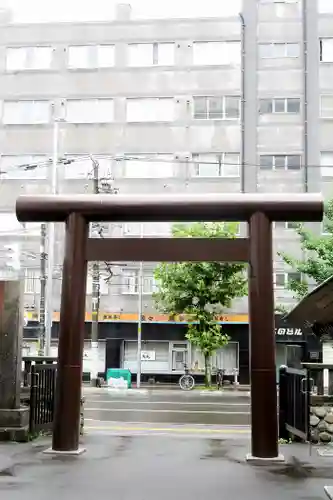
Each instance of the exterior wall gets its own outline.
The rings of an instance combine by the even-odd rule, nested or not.
[[[163,357],[156,355],[156,360],[163,361],[163,365],[149,365],[149,360],[142,371],[143,377],[147,379],[153,375],[157,380],[176,381],[183,372],[183,368],[174,370],[172,364],[172,349],[181,349],[181,344],[186,344],[186,324],[180,323],[142,323],[142,350],[164,352]],[[109,368],[130,368],[135,377],[136,365],[132,356],[130,366],[124,363],[124,344],[130,342],[135,350],[137,339],[137,323],[112,322],[99,324],[99,337],[100,361],[99,370],[104,373]],[[285,323],[278,314],[275,319],[277,353],[283,348],[285,355],[284,362],[277,354],[277,363],[281,364],[287,361],[288,352],[292,346],[300,346],[301,362],[322,362],[321,346],[317,338],[313,336],[309,330]],[[239,375],[238,380],[240,384],[249,384],[249,325],[232,323],[223,325],[224,332],[230,337],[230,344],[236,345],[236,367]],[[37,324],[29,323],[24,332],[24,345],[23,356],[34,355],[38,352],[38,329]],[[203,378],[203,361],[194,348],[188,345],[187,349],[186,362],[199,380]],[[84,370],[89,372],[90,352],[90,345],[89,341],[91,324],[86,322],[85,329]],[[57,354],[58,323],[53,324],[52,356]],[[232,367],[228,366],[228,378],[234,379]],[[217,362],[217,366],[221,366],[221,363]],[[211,362],[214,366],[215,359]]]
[[[322,190],[329,195],[329,178],[320,179],[320,151],[333,151],[331,119],[320,119],[319,93],[333,94],[332,64],[319,62],[319,37],[333,37],[332,14],[318,14],[317,0],[304,0],[283,4],[246,0],[243,6],[244,30],[240,18],[148,21],[136,21],[121,17],[113,22],[33,25],[3,24],[0,35],[0,100],[31,99],[48,99],[53,102],[56,116],[61,113],[62,101],[70,98],[113,97],[115,102],[114,122],[105,124],[60,124],[59,155],[106,155],[111,157],[112,184],[122,193],[225,192],[280,192],[289,193]],[[52,122],[44,125],[0,125],[1,155],[23,155],[27,154],[52,156]],[[205,152],[239,152],[244,164],[240,178],[190,178],[190,154]],[[193,95],[227,95],[243,96],[243,115],[240,121],[193,120],[191,102]],[[243,41],[244,66],[193,66],[193,42],[210,40]],[[174,176],[170,178],[130,179],[124,177],[122,156],[126,153],[139,154],[170,153],[174,156]],[[126,123],[126,97],[155,97],[173,97],[176,119],[172,122],[148,123]],[[5,68],[6,46],[50,44],[53,48],[53,62],[50,70],[8,73]],[[127,46],[130,42],[175,42],[175,65],[171,67],[128,68]],[[68,45],[115,44],[115,64],[113,68],[96,70],[68,70]],[[20,193],[48,193],[50,178],[43,180],[0,180],[0,212],[14,211],[15,199]],[[139,304],[137,294],[124,294],[119,267],[107,293],[101,297],[101,310],[113,312],[136,312]],[[22,267],[34,269],[38,280],[39,256],[39,237],[4,235],[0,230],[0,247],[15,241],[22,241],[23,249],[21,255]],[[296,97],[301,99],[301,113],[294,115],[262,115],[258,112],[260,98]],[[259,169],[261,155],[302,155],[303,168],[298,171],[274,171]],[[260,43],[300,43],[300,56],[287,58],[261,58]],[[64,193],[92,192],[92,180],[88,178],[73,180],[66,179],[64,166],[59,165],[59,192]],[[299,255],[299,244],[293,231],[274,229],[274,249]],[[63,227],[57,225],[56,268],[54,274],[54,309],[59,311],[63,238]],[[25,309],[39,310],[39,295],[38,291],[25,294]],[[292,297],[281,288],[276,291],[276,302],[285,306],[291,305]],[[232,311],[247,312],[247,298],[234,302]],[[153,312],[155,307],[148,294],[144,299],[145,312]],[[107,227],[106,235],[122,234],[118,225]],[[286,270],[277,256],[273,267],[278,273]],[[0,252],[0,268],[5,274],[5,254]],[[91,297],[87,296],[86,308],[91,310]],[[128,267],[136,269],[136,263],[128,263]],[[152,273],[152,266],[147,266],[146,273]]]

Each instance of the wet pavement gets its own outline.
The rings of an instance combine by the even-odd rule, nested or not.
[[[226,391],[222,392],[209,392],[193,391],[189,392],[160,390],[122,391],[117,391],[105,389],[84,390],[85,401],[84,414],[87,422],[119,422],[189,424],[224,425],[248,425],[250,421],[250,400],[247,393]]]
[[[308,445],[283,445],[280,451],[286,456],[286,463],[267,466],[253,466],[244,461],[249,448],[249,440],[245,437],[230,437],[225,439],[211,436],[204,438],[164,435],[126,435],[120,434],[112,436],[87,433],[83,441],[88,451],[79,457],[59,457],[42,454],[43,450],[49,445],[48,441],[41,440],[23,445],[0,445],[0,496],[9,500],[46,500],[74,500],[91,500],[92,496],[122,500],[169,500],[175,498],[185,500],[232,498],[236,499],[280,500],[284,497],[290,500],[317,500],[325,498],[324,486],[331,483],[333,459],[319,457],[314,451],[310,457]]]

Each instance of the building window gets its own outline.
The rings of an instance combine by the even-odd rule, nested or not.
[[[324,177],[333,177],[333,151],[329,152],[321,152],[320,161],[321,176]]]
[[[114,104],[113,99],[101,98],[103,99],[85,99],[81,100],[79,99],[67,100],[66,105],[66,121],[72,123],[108,123],[113,121],[114,117]]]
[[[241,44],[238,42],[193,42],[193,65],[224,65],[239,64],[241,57]]]
[[[260,0],[258,1],[262,4],[275,4],[273,3],[280,4],[288,4],[297,3],[300,1],[298,0]]]
[[[262,58],[294,58],[299,57],[300,53],[300,47],[298,43],[263,43],[259,45],[259,56]]]
[[[40,70],[46,70],[51,68],[53,52],[53,47],[8,47],[6,50],[6,70],[9,71]]]
[[[21,232],[23,232],[23,226],[17,219],[16,214],[12,213],[4,212],[6,213],[0,213],[0,220],[1,234],[9,234],[7,233],[17,234]]]
[[[275,221],[273,224],[274,229],[279,230],[294,230],[298,229],[299,225],[299,223],[297,222],[291,222],[279,221]]]
[[[83,69],[106,68],[113,67],[115,62],[115,49],[114,45],[90,45],[86,46],[68,46],[68,67],[71,69]]]
[[[301,166],[301,155],[282,155],[260,155],[260,169],[265,170],[300,170]]]
[[[141,43],[137,44],[128,44],[128,65],[132,67],[166,66],[172,66],[175,62],[175,43]]]
[[[271,99],[260,99],[260,109],[259,107],[260,114],[282,114],[280,113],[296,114],[300,113],[300,98],[275,98]]]
[[[321,235],[325,236],[329,236],[332,237],[332,232],[331,228],[326,224],[328,223],[322,222],[321,225]]]
[[[122,275],[123,281],[123,285],[122,289],[124,294],[138,294],[140,290],[139,275],[139,270],[123,270]],[[149,274],[143,273],[142,286],[142,294],[151,294],[157,291],[157,287],[156,282],[151,270]]]
[[[15,213],[6,212],[2,212],[0,215],[0,226],[1,236],[9,235],[22,236],[40,236],[40,223],[21,223],[18,221]]]
[[[322,95],[320,98],[320,114],[322,118],[326,118],[333,119],[333,95]]]
[[[324,38],[320,40],[320,62],[333,62],[333,38]]]
[[[276,288],[287,288],[290,283],[293,282],[301,282],[302,277],[301,273],[295,272],[277,272],[275,273],[274,274],[274,284]]]
[[[238,120],[240,116],[240,98],[233,96],[225,96],[221,97],[193,97],[193,113],[194,119],[208,119],[231,120]]]
[[[3,106],[3,124],[44,124],[49,122],[51,117],[51,103],[48,101],[31,101],[26,100],[22,101],[4,101]]]
[[[0,179],[44,179],[47,177],[48,169],[52,161],[43,156],[35,156],[31,155],[17,156],[12,155],[8,156],[0,156]]]
[[[101,275],[99,281],[99,294],[102,295],[108,295],[109,289],[108,283],[107,280],[107,276],[105,276]],[[88,295],[92,295],[93,285],[92,287],[93,283],[92,275],[88,273],[87,277],[86,286],[86,294]]]
[[[324,14],[329,13],[333,13],[333,4],[331,0],[318,0],[318,9],[319,13]]]
[[[40,284],[40,272],[35,269],[25,269],[24,294],[39,294],[41,289]]]
[[[155,223],[149,222],[151,223],[140,224],[142,223],[127,223],[122,226],[122,233],[124,237],[147,237],[151,236],[158,237],[165,237],[170,236],[171,232],[171,228],[169,223]]]
[[[174,120],[174,100],[171,98],[129,98],[127,101],[127,122],[155,122],[164,121],[166,122]]]
[[[220,154],[192,154],[193,165],[192,171],[194,176],[201,177],[240,177],[240,155],[233,153],[222,153]]]
[[[124,177],[129,178],[166,178],[173,177],[174,173],[174,163],[173,156],[168,154],[154,155],[144,154],[138,155],[135,154],[131,155],[125,155],[124,168]]]

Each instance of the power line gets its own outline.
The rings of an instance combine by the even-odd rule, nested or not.
[[[103,159],[112,160],[118,162],[127,161],[150,162],[156,163],[177,164],[211,165],[222,166],[242,166],[257,167],[263,170],[286,171],[297,171],[301,170],[305,167],[310,168],[333,168],[333,164],[318,164],[302,165],[301,163],[299,168],[288,168],[284,167],[272,168],[259,163],[253,163],[245,162],[241,164],[237,162],[211,161],[205,160],[194,160],[193,155],[213,155],[217,156],[222,155],[239,155],[238,152],[219,152],[215,153],[193,153],[191,159],[176,158],[170,159],[161,158],[162,155],[168,155],[168,153],[158,153],[145,156],[141,155],[114,155],[94,154],[95,159]],[[13,166],[10,170],[11,172],[20,171],[31,171],[41,168],[45,168],[51,165],[52,159],[29,164],[20,164]],[[59,163],[65,166],[72,163],[90,159],[91,155],[80,155],[76,156],[66,155],[59,159]],[[282,154],[271,154],[265,153],[259,156],[277,157],[300,156],[302,155],[288,153]],[[1,178],[1,173],[8,173],[2,171],[0,166],[0,180],[6,180]],[[93,173],[91,169],[88,175]],[[0,163],[1,165],[1,156]]]

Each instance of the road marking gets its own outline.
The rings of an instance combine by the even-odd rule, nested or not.
[[[233,433],[240,434],[250,434],[250,429],[239,428],[219,429],[208,429],[186,428],[178,428],[168,427],[158,428],[150,427],[152,428],[142,427],[136,427],[114,426],[91,426],[89,425],[84,427],[85,430],[91,430],[126,431],[135,432],[133,431],[142,432],[154,432],[187,433],[215,433],[229,434]]]
[[[222,403],[221,401],[217,402],[187,402],[165,401],[136,401],[135,404],[138,405],[145,405],[166,404],[184,406],[182,405],[194,406],[198,405],[198,406],[202,405],[213,406],[219,405],[226,406],[244,406],[249,407],[251,403]],[[86,399],[86,402],[97,402],[101,404],[112,404],[116,403],[133,404],[133,401],[117,400],[101,400],[97,399]]]
[[[209,414],[230,415],[250,415],[250,412],[228,412],[214,411],[206,410],[208,411],[200,410],[187,410],[165,409],[149,409],[127,408],[91,408],[87,407],[89,408],[84,408],[84,411],[96,411],[96,412],[100,411],[112,413],[113,412],[127,412],[160,413],[169,413],[202,414]]]
[[[132,425],[137,426],[147,426],[156,425],[156,423],[149,421],[135,421],[127,422],[112,420],[104,420],[92,418],[84,418],[85,422],[92,422],[120,426]],[[195,428],[214,428],[221,429],[219,428],[228,429],[241,428],[246,429],[250,429],[250,425],[246,424],[227,424],[219,425],[200,423],[195,423]],[[185,428],[187,424],[183,423],[174,424],[169,423],[175,428]]]

